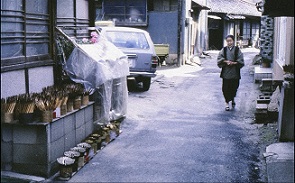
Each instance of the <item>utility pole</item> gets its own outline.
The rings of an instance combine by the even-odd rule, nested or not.
[[[178,25],[177,40],[177,66],[180,66],[181,64],[181,37],[182,21],[182,5],[183,0],[178,0]]]

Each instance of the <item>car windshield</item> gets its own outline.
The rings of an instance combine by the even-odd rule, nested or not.
[[[138,32],[127,32],[111,31],[107,31],[106,34],[107,39],[115,45],[120,48],[124,48],[141,49],[149,49],[149,45],[146,38],[144,33]]]

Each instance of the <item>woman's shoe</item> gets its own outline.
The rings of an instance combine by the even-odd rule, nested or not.
[[[236,104],[235,102],[232,102],[232,106],[233,108],[237,105]]]
[[[225,110],[228,111],[230,110],[229,103],[226,103],[226,105]]]

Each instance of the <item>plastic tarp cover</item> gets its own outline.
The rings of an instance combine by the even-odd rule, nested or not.
[[[118,119],[125,117],[127,110],[127,97],[128,97],[126,76],[129,76],[129,67],[127,57],[124,53],[111,43],[101,36],[99,42],[92,44],[77,44],[67,60],[63,68],[71,79],[72,80],[77,83],[82,83],[86,89],[96,89],[94,94],[96,103],[95,106],[99,109],[95,109],[98,114],[95,114],[96,122],[105,124]]]
[[[94,120],[105,124],[111,121],[117,120],[121,118],[126,116],[127,110],[127,97],[128,99],[127,82],[126,77],[121,78],[108,81],[99,88],[99,89],[95,91],[94,95],[95,103],[95,107]]]
[[[78,44],[78,46],[74,48],[64,67],[65,72],[66,71],[73,81],[75,81],[79,83],[83,83],[86,89],[91,88],[96,88],[105,83],[112,80],[124,77],[129,75],[129,67],[127,57],[124,53],[112,44],[105,39],[101,39],[98,43],[92,44]]]

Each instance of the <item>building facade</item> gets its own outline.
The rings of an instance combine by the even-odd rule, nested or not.
[[[192,56],[207,48],[206,36],[207,30],[207,24],[206,11],[201,10],[209,9],[206,5],[206,0],[148,0],[128,0],[123,1],[119,0],[110,0],[106,1],[98,0],[96,2],[96,21],[109,20],[114,21],[116,26],[125,26],[139,28],[149,32],[154,43],[157,44],[169,44],[170,52],[167,62],[176,63],[179,54],[181,58],[180,61],[183,65],[187,61],[189,61]],[[180,20],[178,16],[179,12],[181,15]]]
[[[29,0],[1,0],[1,98],[24,93],[39,92],[45,87],[52,85],[59,80],[60,74],[56,57],[54,43],[55,26],[59,26],[86,27],[90,26],[90,22],[95,22],[90,20],[94,11],[91,11],[93,0],[37,0],[33,1]],[[83,34],[78,31],[73,31],[68,34],[76,35]]]
[[[279,109],[278,124],[278,133],[280,141],[294,141],[294,0],[277,1],[279,0],[265,0],[267,1],[262,1],[256,4],[258,10],[263,12],[263,16],[270,17],[273,21],[272,26],[269,30],[273,30],[273,39],[269,40],[269,44],[273,44],[272,65],[272,76],[273,80],[279,80],[284,82],[280,89]]]
[[[15,95],[42,91],[43,87],[51,86],[60,82],[62,77],[61,66],[59,62],[58,55],[55,45],[55,40],[56,26],[63,27],[71,27],[75,29],[67,31],[68,35],[80,37],[89,36],[89,33],[78,30],[79,27],[85,27],[94,26],[94,0],[6,0],[1,0],[1,98],[4,98]],[[1,170],[40,176],[49,177],[56,173],[58,169],[56,158],[62,156],[63,152],[79,142],[92,132],[93,128],[93,119],[93,105],[88,105],[88,116],[82,109],[64,116],[56,121],[42,125],[39,123],[27,125],[19,124],[20,121],[12,123],[4,123],[1,118],[1,151]],[[63,120],[67,118],[67,126],[63,126]],[[87,116],[88,126],[84,123],[86,119],[85,116]],[[76,125],[76,119],[82,125]]]
[[[260,20],[261,14],[256,10],[255,3],[248,1],[234,0],[230,1],[222,0],[208,0],[208,5],[211,9],[208,13],[208,18],[209,40],[209,49],[220,49],[226,45],[224,38],[225,36],[230,34],[235,36],[235,44],[241,47],[257,47],[260,34]]]

